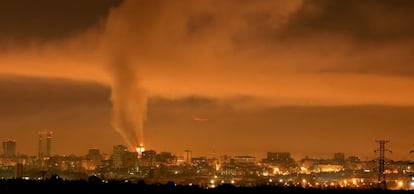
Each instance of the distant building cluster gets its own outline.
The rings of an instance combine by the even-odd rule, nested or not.
[[[3,141],[3,152],[0,162],[0,178],[14,178],[43,180],[53,174],[57,174],[64,179],[86,179],[91,176],[99,177],[102,181],[111,180],[139,181],[143,180],[148,183],[166,183],[172,181],[176,184],[189,185],[199,185],[203,187],[210,188],[225,184],[232,184],[236,186],[249,186],[270,185],[291,187],[296,186],[308,188],[376,188],[378,175],[378,160],[361,161],[357,156],[347,156],[343,153],[335,153],[331,158],[325,159],[305,157],[298,161],[294,160],[289,152],[267,152],[266,158],[260,159],[249,155],[231,156],[227,155],[219,156],[202,156],[192,157],[192,150],[184,150],[182,155],[175,155],[169,152],[157,152],[153,149],[140,152],[128,150],[123,144],[114,146],[111,154],[101,153],[99,149],[89,149],[84,156],[66,155],[53,155],[51,151],[53,133],[49,131],[43,131],[38,133],[38,156],[16,155],[16,142],[12,140]],[[388,161],[384,172],[387,178],[387,184],[389,189],[414,189],[414,163],[410,161]]]

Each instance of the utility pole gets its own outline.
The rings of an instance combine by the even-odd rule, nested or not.
[[[381,189],[386,190],[387,188],[386,183],[385,172],[384,174],[385,168],[385,153],[386,151],[391,153],[392,151],[385,148],[385,144],[389,142],[390,141],[384,140],[378,140],[375,142],[379,143],[379,149],[373,151],[375,152],[379,152],[378,177],[378,188]]]

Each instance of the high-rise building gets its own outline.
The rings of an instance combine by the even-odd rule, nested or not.
[[[131,151],[133,152],[126,151],[123,156],[122,161],[122,168],[130,168],[128,169],[135,168],[137,166],[138,156],[137,158],[138,153],[135,151]]]
[[[292,161],[291,154],[288,152],[268,152],[267,155],[267,160],[270,162],[275,162],[286,163],[290,163]]]
[[[49,131],[41,131],[39,132],[38,133],[38,155],[39,159],[45,159],[50,157],[51,155],[51,146],[52,136],[53,132]]]
[[[343,153],[335,153],[333,159],[334,162],[339,163],[344,163],[345,161],[345,154]]]
[[[185,150],[184,153],[185,151],[184,155],[184,159],[185,163],[190,164],[191,164],[192,160],[192,151],[190,150]]]
[[[281,167],[287,167],[285,168],[291,167],[295,165],[294,159],[292,158],[290,153],[288,152],[267,152],[267,156],[266,161],[270,163],[281,165]]]
[[[101,165],[103,158],[101,154],[99,149],[93,148],[95,149],[92,149],[88,150],[88,154],[86,156],[87,160],[89,160],[92,164],[97,165],[95,166]]]
[[[9,141],[4,141],[3,144],[3,151],[4,157],[9,157],[7,158],[15,157],[16,155],[16,142],[11,140],[7,140]]]
[[[157,156],[155,151],[153,150],[149,150],[142,152],[141,163],[142,166],[149,166],[147,167],[155,166],[156,160],[156,156]]]
[[[246,166],[247,165],[251,165],[249,166],[255,165],[256,161],[256,158],[252,156],[236,156],[231,159],[232,163],[238,165],[242,165]]]
[[[124,157],[127,151],[128,151],[126,146],[122,145],[117,145],[113,147],[113,153],[112,155],[113,165],[115,168],[119,168],[123,167],[123,163]]]
[[[156,161],[162,163],[168,164],[172,164],[176,162],[177,158],[176,156],[172,155],[172,153],[168,152],[161,152],[161,153],[156,155]]]

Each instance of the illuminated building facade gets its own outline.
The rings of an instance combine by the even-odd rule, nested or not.
[[[3,151],[4,157],[10,158],[15,157],[16,157],[16,142],[11,140],[9,140],[4,142],[3,143]]]
[[[343,153],[335,153],[334,156],[333,161],[337,163],[341,164],[345,162],[345,154]]]
[[[113,152],[112,156],[113,166],[116,168],[121,168],[123,165],[123,160],[124,156],[127,151],[127,147],[123,145],[117,145],[113,147]]]
[[[38,132],[38,158],[41,159],[45,159],[50,158],[51,154],[51,145],[53,132],[51,131],[42,131]]]
[[[150,166],[148,167],[155,166],[156,162],[156,152],[153,150],[150,150],[142,152],[141,163],[141,165],[146,166]]]
[[[234,156],[236,157],[232,158],[232,162],[237,165],[255,165],[256,161],[256,158],[251,156]]]
[[[289,164],[293,162],[293,160],[290,153],[288,152],[267,152],[267,162],[276,163],[278,163]]]

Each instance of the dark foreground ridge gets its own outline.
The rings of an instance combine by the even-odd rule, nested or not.
[[[165,184],[147,184],[143,181],[139,181],[135,183],[117,180],[109,181],[103,181],[96,179],[70,181],[66,181],[58,178],[59,179],[35,180],[11,179],[6,179],[0,180],[0,193],[40,193],[44,194],[55,193],[59,194],[62,193],[120,193],[124,194],[133,193],[185,193],[236,193],[253,193],[257,194],[266,193],[264,194],[276,193],[345,193],[414,193],[414,191],[398,190],[386,190],[367,189],[363,190],[347,189],[337,189],[333,188],[329,189],[318,189],[295,187],[281,187],[262,185],[264,186],[248,187],[235,187],[234,185],[228,184],[221,185],[215,188],[202,188],[196,185],[188,186],[177,185],[172,182]]]

